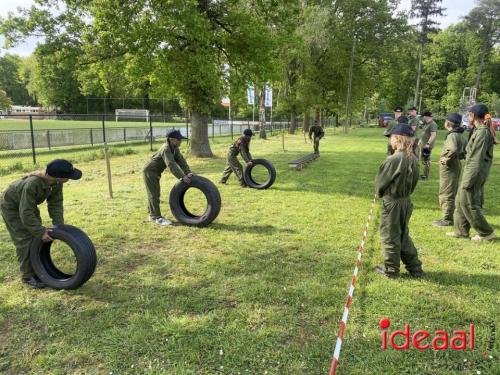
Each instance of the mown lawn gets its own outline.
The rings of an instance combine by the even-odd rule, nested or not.
[[[377,129],[354,129],[349,135],[333,134],[330,128],[321,146],[321,157],[301,172],[289,171],[286,162],[312,150],[301,135],[286,137],[286,153],[281,150],[281,138],[273,137],[268,141],[253,140],[252,156],[272,160],[279,174],[275,185],[267,191],[240,189],[233,176],[228,186],[220,186],[223,204],[220,216],[207,228],[199,229],[178,225],[160,228],[148,223],[141,169],[149,154],[144,147],[131,154],[112,158],[114,200],[108,199],[103,160],[79,163],[85,174],[81,181],[67,183],[65,190],[66,221],[87,231],[98,251],[98,268],[89,282],[76,291],[31,290],[20,284],[14,250],[4,226],[0,224],[0,373],[12,375],[23,374],[327,374],[362,231],[373,195],[373,180],[386,149],[386,140]],[[500,292],[500,242],[475,244],[469,241],[448,239],[442,230],[429,224],[441,216],[438,207],[438,167],[433,163],[430,181],[420,182],[413,197],[415,208],[410,230],[428,276],[422,282],[405,277],[393,282],[373,273],[373,267],[381,261],[378,233],[378,203],[371,227],[341,355],[340,374],[500,374]],[[476,325],[476,349],[465,351],[381,350],[379,320],[385,316],[392,320],[391,331],[410,323],[412,331],[419,329],[451,331]],[[228,140],[217,140],[212,146],[216,159],[188,159],[194,171],[217,182],[224,167]],[[500,171],[496,162],[485,189],[487,218],[500,233]],[[175,179],[167,173],[162,180],[164,214],[169,218],[168,193]],[[12,174],[0,178],[1,191],[20,174]],[[443,137],[442,133],[432,160],[437,160]]]

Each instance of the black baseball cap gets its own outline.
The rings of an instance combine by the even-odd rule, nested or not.
[[[388,136],[393,135],[400,135],[410,137],[412,137],[414,134],[411,128],[411,127],[406,124],[402,123],[398,123],[393,129],[388,135]]]
[[[395,112],[403,112],[403,111],[402,107],[399,106],[395,108],[394,111]]]
[[[82,176],[81,170],[74,168],[72,164],[68,161],[63,159],[56,159],[49,163],[46,168],[46,172],[49,176],[57,178],[65,178],[75,180],[79,180]]]
[[[461,124],[462,120],[462,116],[458,113],[449,113],[446,119],[451,122],[455,124]]]
[[[252,137],[253,135],[253,133],[251,129],[245,129],[243,132],[244,135]]]
[[[433,112],[427,111],[423,113],[423,116],[431,117],[433,116],[432,113]]]
[[[408,108],[408,111],[415,110],[416,112],[417,108],[414,106],[412,106]]]
[[[184,137],[179,130],[172,130],[168,132],[166,136],[168,138],[173,138],[181,140],[182,139],[189,139],[185,137]]]
[[[484,118],[487,113],[489,113],[489,109],[488,108],[485,104],[481,103],[476,103],[478,104],[475,104],[468,110],[480,118]]]

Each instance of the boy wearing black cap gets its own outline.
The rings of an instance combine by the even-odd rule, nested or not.
[[[235,173],[239,181],[241,187],[246,187],[243,177],[243,169],[241,164],[236,157],[240,154],[249,167],[252,163],[252,158],[249,149],[250,142],[253,135],[252,129],[245,129],[242,136],[239,137],[229,148],[227,155],[227,165],[225,169],[221,178],[220,183],[225,184],[233,171]]]
[[[464,167],[462,180],[458,192],[456,200],[456,206],[453,219],[455,228],[454,232],[447,233],[448,236],[458,238],[469,238],[470,227],[474,228],[479,233],[470,239],[476,241],[491,240],[496,237],[495,232],[482,213],[482,192],[492,164],[493,154],[493,149],[495,141],[492,133],[488,127],[485,118],[489,111],[486,105],[479,103],[471,107],[469,115],[469,121],[475,129],[466,147],[466,157]]]
[[[156,224],[164,226],[172,224],[172,222],[161,215],[160,204],[160,181],[163,171],[168,167],[173,175],[177,178],[182,180],[188,184],[191,182],[190,178],[193,175],[186,161],[182,155],[179,148],[182,139],[187,139],[177,130],[168,131],[166,141],[158,151],[152,156],[150,161],[146,165],[143,170],[143,175],[148,198],[148,202],[149,220]]]
[[[442,219],[434,221],[432,225],[441,227],[453,225],[453,215],[455,208],[455,200],[457,193],[461,168],[461,160],[465,158],[465,141],[463,134],[465,129],[461,126],[462,116],[457,113],[452,113],[447,116],[445,123],[445,127],[448,131],[442,150],[440,157],[440,177],[439,202],[443,215]]]
[[[386,129],[384,132],[384,136],[390,137],[391,131],[395,128],[398,123],[398,120],[400,116],[401,116],[403,111],[402,107],[397,106],[394,110],[394,119],[389,121]],[[391,155],[395,152],[391,145],[390,139],[388,140],[387,149],[387,155]]]
[[[314,124],[314,125],[310,127],[309,132],[309,140],[313,140],[314,146],[314,154],[320,155],[319,154],[319,144],[320,140],[324,137],[324,131],[322,127],[318,125],[317,119],[316,121],[315,119]],[[313,134],[314,136],[314,141],[313,138]]]
[[[40,212],[37,206],[47,200],[48,213],[54,225],[64,224],[63,205],[63,184],[70,180],[77,180],[81,178],[82,172],[74,167],[70,162],[62,159],[57,159],[48,164],[45,171],[34,172],[12,183],[5,191],[0,200],[0,210],[10,236],[16,248],[23,283],[35,288],[44,288],[45,284],[34,274],[29,255],[31,242],[35,238],[40,238],[45,242],[51,242],[50,230],[43,226],[41,221]]]
[[[376,272],[391,278],[398,278],[401,260],[412,277],[418,278],[423,277],[423,272],[417,251],[409,235],[409,222],[413,208],[410,197],[415,188],[418,181],[418,161],[412,150],[412,137],[413,133],[407,124],[399,124],[392,130],[390,138],[391,145],[395,152],[384,161],[380,167],[375,181],[376,193],[383,200],[382,204],[380,222],[380,232],[381,246],[384,256],[384,264],[375,268]]]
[[[428,111],[423,114],[424,127],[423,134],[422,138],[420,142],[422,149],[421,157],[422,157],[424,169],[424,172],[420,179],[428,179],[430,170],[430,161],[432,151],[437,134],[437,124],[433,120],[431,112]]]

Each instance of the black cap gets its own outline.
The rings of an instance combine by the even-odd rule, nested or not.
[[[244,135],[252,137],[253,135],[253,134],[252,130],[248,128],[249,129],[245,129],[243,132]]]
[[[68,161],[63,159],[56,159],[49,163],[46,168],[46,172],[49,176],[57,178],[66,178],[74,180],[79,180],[82,176],[81,170],[74,168],[72,164]]]
[[[404,116],[400,116],[398,119],[398,123],[407,124],[408,124],[408,117]]]
[[[488,108],[485,104],[481,103],[476,103],[478,104],[475,104],[468,110],[480,118],[484,118],[487,113],[489,113],[489,109]]]
[[[432,113],[433,112],[427,111],[423,113],[423,116],[431,117],[433,116]]]
[[[446,119],[451,122],[455,124],[461,124],[462,120],[462,116],[458,113],[449,113]]]
[[[179,130],[172,130],[168,132],[166,136],[168,138],[173,138],[181,140],[182,139],[189,139],[185,137],[184,137]]]
[[[394,111],[395,112],[403,112],[403,111],[402,107],[399,106],[395,108]]]
[[[415,110],[416,112],[417,108],[414,106],[412,106],[408,108],[408,111]]]
[[[393,135],[400,135],[410,137],[412,137],[414,134],[410,126],[409,126],[406,124],[400,123],[396,125],[388,135],[388,136]]]

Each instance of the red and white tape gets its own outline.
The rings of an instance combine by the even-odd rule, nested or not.
[[[369,223],[371,223],[373,211],[377,196],[375,196],[371,204],[367,222],[364,228],[362,239],[359,247],[352,278],[348,294],[344,307],[342,318],[339,324],[339,329],[336,343],[333,354],[329,375],[335,375],[339,360],[340,351],[344,338],[344,333],[348,319],[349,311],[351,305],[356,282],[361,263],[361,260],[367,238]]]

